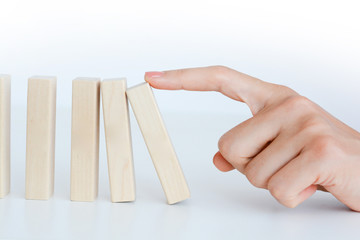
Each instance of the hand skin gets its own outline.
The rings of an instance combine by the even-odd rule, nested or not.
[[[335,118],[313,102],[285,86],[268,83],[226,67],[220,66],[176,70],[160,72],[147,72],[144,79],[153,87],[159,89],[177,90],[181,89],[193,91],[217,91],[235,100],[246,103],[254,116],[236,126],[221,137],[218,144],[219,150],[215,155],[213,161],[218,170],[226,172],[235,169],[246,175],[248,179],[255,187],[267,189],[282,204],[290,208],[294,208],[312,195],[318,189],[324,189],[332,194],[340,201],[355,211],[360,211],[360,134],[356,131]]]

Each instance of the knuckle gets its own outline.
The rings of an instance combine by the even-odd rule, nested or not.
[[[253,169],[255,168],[247,168],[245,169],[246,173],[246,176],[250,183],[254,186],[258,188],[265,188],[264,185],[265,185],[264,181],[261,177],[260,174],[256,173],[258,172]]]
[[[296,95],[288,98],[283,102],[283,107],[284,107],[289,111],[303,112],[308,112],[314,110],[315,105],[312,101],[305,97],[300,95]]]
[[[286,189],[281,188],[280,186],[269,183],[269,184],[268,188],[271,194],[278,202],[287,207],[292,208],[296,207],[297,205],[296,200],[293,196],[289,195]]]
[[[302,126],[302,131],[305,132],[306,135],[310,135],[327,132],[329,126],[326,120],[323,118],[319,116],[314,116],[316,117],[312,117],[304,121],[303,125]]]
[[[277,184],[276,185],[272,179],[269,181],[268,188],[269,192],[270,190],[271,195],[277,199],[281,199],[283,196],[283,192]]]
[[[219,140],[218,145],[219,150],[223,155],[224,156],[229,154],[231,147],[231,143],[230,138],[226,135],[228,134],[224,134]]]
[[[272,104],[276,104],[273,106],[276,106],[280,111],[284,111],[284,110],[288,111],[287,108],[291,108],[292,102],[293,100],[294,102],[297,97],[299,97],[299,94],[295,91],[287,86],[263,82],[266,83],[268,93],[272,93],[269,96],[271,99]]]
[[[276,89],[279,95],[280,94],[284,96],[288,96],[295,97],[299,96],[294,90],[287,86],[283,85],[272,84]]]
[[[212,74],[217,80],[222,81],[226,80],[228,75],[231,70],[231,69],[225,66],[219,65],[214,66],[210,67]]]
[[[231,69],[225,66],[220,65],[216,65],[211,67],[210,67],[213,72],[213,73],[218,74],[225,74]]]
[[[306,126],[304,127],[313,128],[321,128],[328,125],[326,120],[323,118],[319,116],[316,116],[306,120],[304,124]]]
[[[315,156],[317,160],[321,160],[325,159],[329,157],[334,157],[334,154],[337,154],[339,149],[337,142],[337,140],[333,137],[329,135],[324,135],[322,136],[316,137],[313,141],[312,145],[313,145],[312,151]]]

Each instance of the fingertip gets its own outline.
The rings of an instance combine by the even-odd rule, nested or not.
[[[232,170],[235,168],[220,154],[222,153],[218,152],[214,155],[213,162],[214,164],[217,169],[223,172],[227,172]]]
[[[150,78],[148,76],[146,71],[144,75],[144,80],[147,82],[149,82]]]
[[[168,89],[168,90],[172,89],[171,82],[170,82],[164,78],[165,72],[153,71],[151,72],[146,72],[144,76],[145,81],[149,83],[151,87],[158,89]]]

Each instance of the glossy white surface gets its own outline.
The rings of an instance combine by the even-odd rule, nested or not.
[[[55,195],[48,201],[24,200],[25,146],[26,109],[13,107],[12,142],[12,177],[11,194],[0,200],[0,239],[360,239],[359,229],[360,214],[349,210],[328,193],[319,192],[295,209],[288,209],[278,204],[267,191],[253,188],[239,172],[221,173],[212,166],[212,155],[217,151],[217,139],[226,131],[244,119],[242,115],[185,114],[164,112],[163,116],[190,187],[192,198],[186,201],[172,206],[167,204],[160,184],[135,121],[131,113],[137,193],[137,201],[132,203],[111,203],[108,180],[103,126],[101,124],[100,147],[100,174],[99,197],[94,203],[71,202],[69,198],[70,148],[70,109],[58,108],[57,121],[56,150]]]

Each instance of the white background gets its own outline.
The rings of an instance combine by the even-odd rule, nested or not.
[[[217,172],[211,164],[212,154],[216,152],[217,139],[227,130],[251,115],[243,104],[229,100],[217,93],[209,93],[154,91],[192,191],[192,199],[176,206],[167,206],[154,170],[134,120],[132,119],[138,200],[131,204],[110,204],[104,138],[101,134],[99,199],[94,203],[70,203],[69,192],[71,81],[78,76],[107,78],[111,77],[127,77],[129,86],[142,82],[145,71],[214,65],[225,65],[267,81],[288,85],[318,103],[331,113],[360,131],[359,105],[360,55],[360,5],[355,1],[248,1],[212,0],[202,1],[109,1],[74,0],[50,1],[0,0],[0,73],[12,74],[12,192],[6,199],[0,200],[0,237],[29,238],[68,238],[97,237],[168,238],[174,235],[181,237],[258,237],[262,234],[273,238],[296,236],[304,238],[317,238],[325,233],[331,237],[356,236],[360,215],[349,211],[328,194],[319,193],[293,211],[277,204],[267,192],[251,187],[244,177],[235,172],[224,174]],[[25,140],[27,80],[31,75],[53,75],[58,77],[56,157],[56,185],[54,198],[48,202],[24,201]]]

